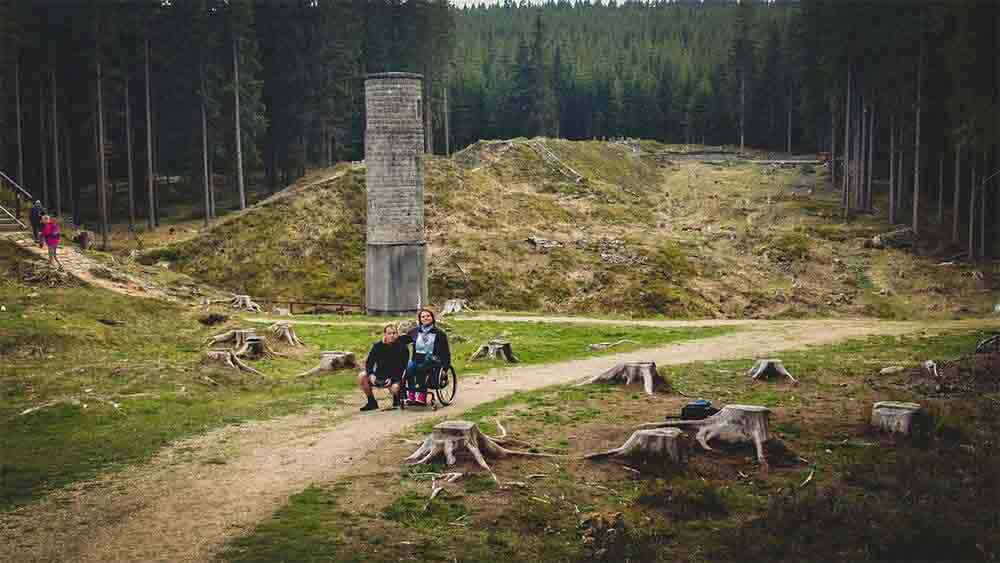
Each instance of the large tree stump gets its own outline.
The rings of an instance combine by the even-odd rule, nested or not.
[[[640,458],[645,460],[666,458],[675,463],[682,464],[686,461],[688,442],[686,437],[681,430],[674,428],[657,428],[634,431],[621,447],[603,452],[594,453],[585,455],[583,459],[599,459],[614,456]]]
[[[475,353],[468,360],[473,361],[480,359],[496,360],[497,359],[505,361],[509,363],[520,363],[519,358],[513,353],[512,348],[509,342],[501,340],[490,340],[489,342],[479,347]]]
[[[441,316],[460,313],[470,309],[466,299],[448,299],[445,304],[441,312]]]
[[[781,360],[777,359],[763,359],[757,361],[753,368],[748,371],[748,375],[757,380],[767,380],[773,377],[784,377],[794,384],[799,383],[788,371]]]
[[[246,295],[233,295],[233,296],[230,302],[232,308],[239,310],[243,310],[255,313],[261,313],[262,309],[258,304],[254,302],[250,296]]]
[[[243,371],[259,375],[263,374],[245,363],[236,355],[230,350],[208,350],[203,359],[203,364],[217,365],[238,371]]]
[[[305,345],[297,336],[291,323],[285,321],[281,321],[270,326],[269,329],[272,333],[279,341],[284,343],[291,347],[301,347]]]
[[[357,364],[353,353],[340,351],[325,351],[321,353],[321,358],[319,364],[312,369],[299,375],[298,377],[308,377],[323,372],[331,372],[348,368],[356,368]]]
[[[645,424],[639,427],[643,429],[662,428],[677,428],[695,431],[695,438],[704,449],[713,451],[708,442],[715,439],[728,443],[754,443],[758,460],[765,469],[768,467],[764,452],[764,443],[769,439],[768,430],[768,419],[771,411],[765,407],[748,405],[726,405],[716,414],[702,420],[669,420],[665,422]]]
[[[914,403],[885,401],[875,403],[872,410],[871,425],[880,430],[892,434],[909,435],[913,429],[915,418],[922,409],[921,405]]]
[[[577,386],[606,382],[623,382],[626,386],[642,381],[645,390],[648,395],[653,395],[656,387],[669,387],[666,381],[658,372],[655,362],[631,362],[618,365],[598,375],[580,381]]]
[[[500,444],[505,441],[506,432],[501,425],[504,436],[494,438],[483,434],[474,423],[462,420],[449,420],[436,425],[433,431],[416,451],[404,460],[409,464],[413,465],[427,463],[443,455],[447,465],[452,466],[457,462],[456,451],[465,450],[471,453],[478,465],[490,473],[495,482],[499,482],[495,474],[488,464],[485,458],[526,457],[554,457],[550,454],[537,453],[509,450]]]
[[[255,329],[236,329],[214,336],[208,337],[204,344],[214,347],[218,347],[226,345],[235,350],[240,350],[245,347],[248,339],[257,335]]]
[[[234,354],[239,357],[246,357],[250,359],[271,359],[280,355],[271,348],[263,336],[255,335],[247,338],[244,346],[238,351],[234,351]]]

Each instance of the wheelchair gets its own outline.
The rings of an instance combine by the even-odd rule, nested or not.
[[[433,368],[427,375],[428,402],[432,409],[436,411],[439,407],[445,407],[449,405],[453,402],[457,389],[457,373],[453,365],[446,368],[440,367]],[[408,387],[408,381],[409,373],[404,373],[401,384],[401,394],[405,393]],[[406,409],[405,400],[401,402],[400,409]]]

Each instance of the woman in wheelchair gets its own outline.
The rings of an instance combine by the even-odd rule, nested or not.
[[[398,339],[399,335],[397,326],[393,324],[386,324],[383,330],[383,336],[381,340],[374,343],[367,358],[365,371],[359,374],[359,385],[367,398],[367,403],[359,410],[366,411],[378,409],[378,404],[372,391],[373,387],[389,387],[393,397],[393,407],[400,407],[401,393],[401,380],[409,358],[409,354],[406,345]]]
[[[418,326],[399,338],[399,342],[403,345],[413,344],[413,354],[406,367],[407,393],[407,403],[419,406],[427,406],[427,377],[436,374],[443,370],[447,370],[451,365],[451,355],[446,333],[436,326],[436,320],[433,312],[427,309],[421,309],[418,313]]]

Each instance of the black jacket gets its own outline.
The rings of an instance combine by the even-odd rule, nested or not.
[[[29,220],[31,224],[36,225],[40,224],[42,218],[46,213],[45,207],[38,205],[33,205],[30,210],[29,216]]]
[[[370,375],[375,374],[379,379],[399,381],[409,359],[409,353],[405,344],[398,340],[390,346],[380,340],[373,344],[366,361],[366,373]]]
[[[433,355],[437,357],[445,368],[450,367],[452,358],[446,333],[435,325],[430,331],[436,335],[433,350]],[[402,342],[407,345],[415,342],[419,331],[419,327],[409,330],[405,335],[400,336],[398,342]]]

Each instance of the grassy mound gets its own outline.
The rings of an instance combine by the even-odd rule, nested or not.
[[[948,317],[989,313],[992,308],[988,293],[1000,276],[994,271],[963,267],[937,267],[937,262],[894,249],[864,249],[863,240],[891,228],[878,217],[863,215],[844,222],[839,213],[839,195],[830,189],[827,170],[815,166],[779,167],[740,160],[733,155],[701,161],[692,147],[672,147],[650,142],[575,142],[547,139],[517,139],[478,142],[449,159],[433,157],[427,161],[425,196],[430,263],[429,286],[433,303],[460,296],[484,308],[682,317],[751,317],[876,316],[886,318]],[[264,298],[363,301],[365,200],[363,168],[343,166],[318,172],[247,211],[228,217],[194,238],[145,253],[143,262],[163,261],[203,281]],[[554,248],[538,249],[529,240],[532,236],[558,242]]]

